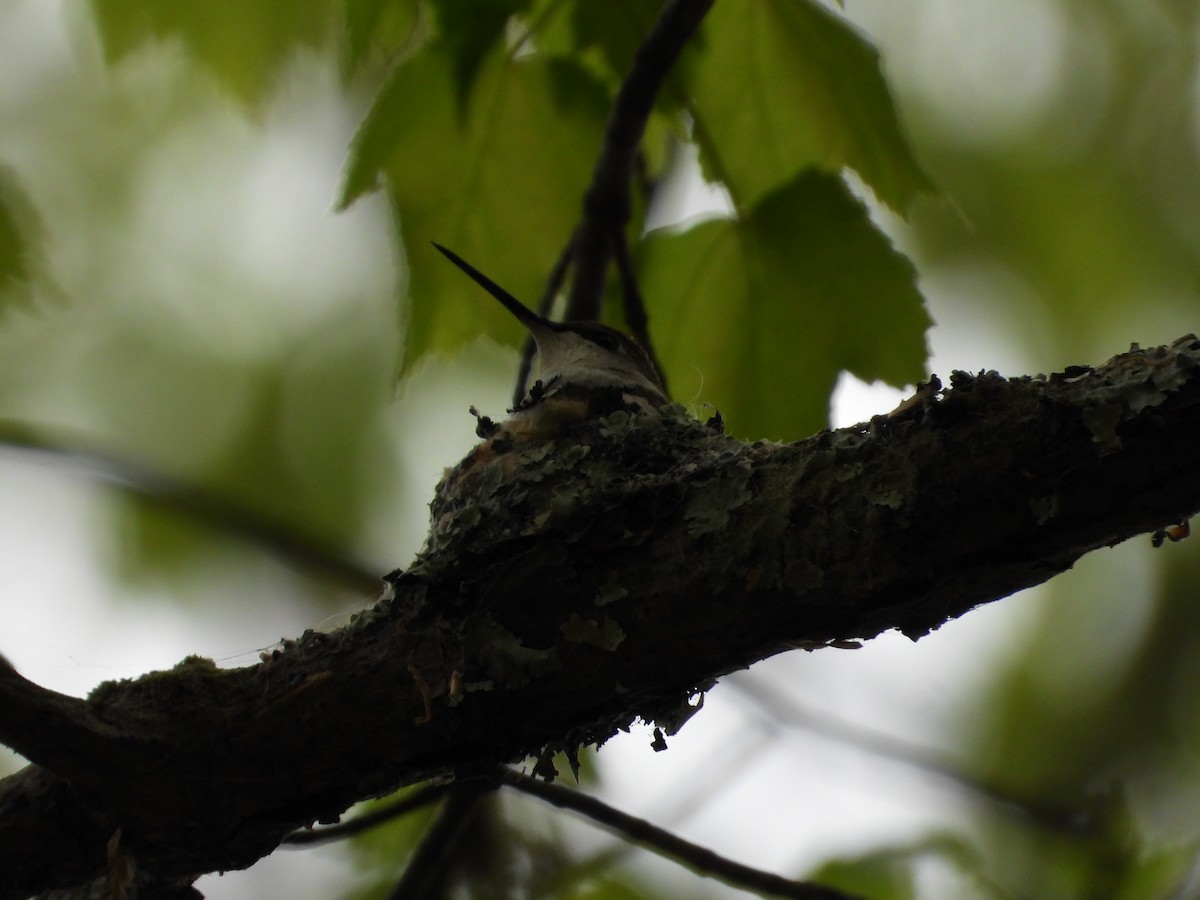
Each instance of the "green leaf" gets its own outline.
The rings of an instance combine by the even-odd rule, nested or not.
[[[606,3],[596,3],[589,0],[575,0],[571,7],[570,25],[573,52],[587,58],[597,58],[601,61],[596,67],[610,86],[614,96],[632,68],[636,54],[656,22],[663,6],[662,0],[612,0]],[[705,64],[701,51],[682,55],[676,60],[663,85],[654,98],[654,110],[642,141],[643,154],[648,158],[651,173],[657,173],[665,161],[662,142],[654,140],[668,134],[683,136],[685,130],[681,113],[686,108],[687,94],[685,87],[690,71],[698,63]],[[690,44],[699,50],[704,46],[703,32],[693,35]]]
[[[914,869],[916,861],[884,851],[864,854],[854,859],[827,862],[808,877],[815,883],[833,889],[844,891],[853,896],[884,898],[891,900],[909,900],[918,896],[915,885]]]
[[[256,102],[273,84],[276,76],[295,48],[302,46],[320,46],[334,31],[336,0],[239,0],[232,2],[182,2],[178,0],[92,0],[107,60],[114,63],[147,42],[175,38],[216,75],[223,85],[247,102]]]
[[[10,169],[0,165],[0,314],[16,301],[27,301],[30,296],[30,281],[40,266],[40,247],[43,237],[43,228],[36,210]]]
[[[512,16],[528,8],[532,0],[431,0],[437,11],[440,31],[444,44],[450,51],[454,60],[453,70],[454,82],[460,102],[465,103],[472,83],[487,55],[505,35],[507,26]]]
[[[709,14],[702,32],[707,44],[692,77],[695,129],[706,177],[726,184],[738,208],[746,208],[811,165],[836,173],[845,167],[853,168],[886,204],[903,212],[917,192],[932,190],[932,184],[917,164],[905,139],[874,47],[849,24],[814,0],[721,0]]]
[[[452,248],[526,302],[535,305],[548,273],[579,218],[581,201],[601,139],[607,103],[603,89],[574,63],[565,60],[513,59],[495,50],[484,62],[461,111],[454,86],[455,56],[437,43],[403,63],[381,93],[354,141],[342,201],[346,205],[373,187],[381,175],[400,223],[408,259],[410,305],[405,370],[428,351],[451,352],[483,332],[515,343],[524,335],[519,325],[430,246],[433,240]]]
[[[663,6],[662,0],[612,0],[606,3],[596,3],[589,0],[576,0],[570,7],[570,21],[575,51],[580,52],[592,47],[598,48],[610,71],[623,78],[630,69],[636,52],[656,20]]]
[[[563,885],[559,897],[563,900],[645,900],[662,895],[648,887],[643,888],[636,884],[622,880],[623,873],[610,873],[596,874],[588,871],[587,877],[577,878]]]
[[[346,845],[349,853],[355,860],[356,867],[365,878],[359,879],[353,889],[347,889],[341,896],[346,900],[378,900],[391,895],[391,891],[413,851],[429,828],[438,808],[435,802],[430,805],[417,808],[407,814],[380,822],[355,835]],[[359,815],[370,815],[386,809],[421,789],[421,785],[413,785],[387,797],[361,803],[345,817],[349,822]]]
[[[343,62],[346,70],[353,72],[363,65],[378,50],[382,55],[388,56],[400,50],[412,36],[419,19],[418,15],[419,7],[417,0],[402,2],[395,0],[343,0],[342,12],[345,30],[345,41],[343,49]]]
[[[939,864],[944,870],[957,876],[962,885],[981,889],[970,896],[999,896],[1001,892],[985,878],[983,862],[977,850],[961,836],[949,831],[935,831],[919,836],[910,842],[868,850],[856,856],[829,860],[807,876],[817,883],[847,892],[855,896],[899,899],[920,897],[915,874],[921,865]]]
[[[725,219],[706,222],[681,233],[655,233],[646,240],[642,285],[651,310],[651,325],[675,395],[684,400],[709,401],[722,411],[732,432],[747,437],[793,439],[815,432],[827,424],[829,396],[842,369],[868,381],[882,379],[897,386],[915,382],[923,376],[926,356],[924,334],[931,322],[916,287],[913,267],[873,225],[863,204],[851,195],[842,179],[812,169],[754,205],[744,220]]]
[[[654,24],[663,6],[662,0],[611,0],[603,4],[590,0],[536,0],[524,19],[532,44],[547,55],[571,57],[605,84],[613,99],[627,74],[637,50]],[[640,164],[645,166],[644,177],[653,180],[661,177],[670,161],[671,145],[689,140],[689,130],[682,112],[686,108],[685,72],[692,59],[686,56],[676,62],[663,87],[655,97],[655,106],[646,125],[640,148]],[[632,228],[640,234],[641,210],[635,209],[631,219]],[[636,190],[632,193],[635,204],[644,197]],[[699,42],[703,38],[697,34],[692,41]]]

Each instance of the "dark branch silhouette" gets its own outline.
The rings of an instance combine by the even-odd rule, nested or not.
[[[713,0],[668,0],[658,18],[639,47],[630,70],[616,96],[591,183],[584,196],[582,221],[574,238],[574,273],[566,314],[567,319],[595,320],[599,318],[608,268],[614,249],[615,234],[627,225],[630,215],[631,184],[640,142],[656,97],[675,62],[713,4]]]
[[[564,318],[570,320],[599,320],[609,266],[615,254],[618,262],[625,316],[633,335],[647,351],[661,377],[663,372],[654,350],[644,306],[629,257],[625,231],[630,218],[632,181],[637,170],[640,144],[656,96],[682,50],[697,29],[715,0],[668,0],[640,47],[618,92],[605,129],[605,135],[589,187],[585,191],[582,218],[552,270],[538,310],[547,316],[571,265],[574,270]],[[520,403],[527,388],[535,348],[531,340],[525,340],[514,396],[514,407]]]
[[[405,786],[603,740],[640,718],[672,734],[694,709],[687,699],[722,675],[784,650],[866,639],[892,627],[915,638],[976,606],[1049,579],[1089,552],[1182,520],[1200,508],[1200,341],[1190,336],[1168,347],[1130,351],[1100,366],[1037,379],[955,373],[946,392],[929,392],[897,414],[788,445],[744,444],[682,416],[644,423],[586,422],[566,440],[587,456],[551,451],[517,470],[501,492],[485,491],[443,517],[429,550],[392,579],[391,595],[338,632],[306,634],[261,665],[225,671],[198,657],[136,680],[103,684],[86,701],[62,697],[0,666],[0,739],[33,763],[0,784],[0,898],[14,898],[103,876],[113,834],[141,872],[168,878],[247,866],[311,821],[334,821],[352,804]]]
[[[471,818],[478,813],[478,801],[496,785],[467,780],[455,784],[448,792],[445,800],[434,822],[422,837],[404,873],[389,895],[389,900],[424,900],[424,898],[446,896],[444,888],[448,875],[447,864],[454,855]]]
[[[281,842],[286,845],[309,845],[330,842],[351,837],[435,803],[442,799],[450,787],[449,783],[427,784],[389,804],[341,823],[321,828],[297,831],[285,836]]]
[[[504,784],[558,807],[574,811],[633,841],[681,863],[699,873],[710,876],[736,887],[763,895],[793,898],[800,900],[854,900],[854,895],[812,883],[794,881],[723,857],[704,847],[683,839],[644,820],[621,812],[589,795],[512,771],[507,771],[501,776]]]

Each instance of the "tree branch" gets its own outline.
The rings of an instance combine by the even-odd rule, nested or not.
[[[436,802],[450,789],[450,783],[426,784],[387,806],[354,817],[346,822],[320,829],[306,829],[288,834],[281,843],[290,845],[307,845],[330,842],[351,837],[394,819],[402,817]]]
[[[422,898],[446,896],[447,862],[452,859],[472,816],[478,814],[478,802],[486,792],[494,789],[494,784],[482,784],[477,781],[468,781],[453,785],[433,823],[422,837],[405,871],[389,895],[389,900],[422,900]]]
[[[168,672],[102,685],[85,702],[63,698],[0,666],[0,736],[36,764],[0,782],[0,899],[74,885],[105,873],[108,842],[119,827],[122,852],[142,871],[166,878],[245,867],[272,851],[286,834],[315,821],[335,821],[351,804],[424,780],[604,740],[639,717],[673,732],[693,710],[686,700],[724,674],[786,649],[868,638],[893,627],[915,638],[974,607],[1051,578],[1088,552],[1187,518],[1200,507],[1200,341],[1190,336],[1168,347],[1124,353],[1098,369],[1074,368],[1046,379],[954,374],[949,391],[924,394],[900,413],[789,445],[739,442],[668,408],[661,419],[616,415],[587,422],[555,444],[474,455],[439,494],[429,545],[408,570],[392,574],[386,597],[338,632],[308,633],[260,665],[225,671],[194,657]]]
[[[713,4],[714,0],[668,0],[637,52],[629,72],[618,91],[607,125],[603,145],[594,170],[592,182],[584,196],[582,220],[574,236],[574,275],[565,318],[570,319],[597,320],[600,314],[608,266],[614,251],[614,235],[626,227],[630,214],[630,186],[639,145],[656,96],[669,71]]]
[[[547,315],[572,263],[575,271],[564,317],[569,320],[599,320],[609,263],[617,255],[626,319],[635,338],[646,349],[661,378],[664,372],[653,350],[643,301],[636,283],[624,233],[630,217],[631,184],[644,130],[660,87],[688,40],[692,37],[715,0],[668,0],[640,47],[614,101],[591,183],[584,194],[583,216],[553,268],[538,308],[542,315]],[[518,406],[526,393],[535,349],[532,338],[525,339],[512,404]]]
[[[663,855],[681,862],[698,873],[716,878],[735,887],[760,894],[808,900],[854,900],[853,896],[841,891],[809,882],[798,882],[725,858],[704,847],[685,840],[642,819],[623,813],[588,795],[553,784],[549,784],[511,770],[501,776],[502,783],[558,807],[574,811],[607,828]]]

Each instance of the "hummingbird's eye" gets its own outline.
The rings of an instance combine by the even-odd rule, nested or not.
[[[617,352],[621,349],[619,342],[614,335],[604,331],[597,331],[587,335],[588,339],[605,350],[611,352]]]

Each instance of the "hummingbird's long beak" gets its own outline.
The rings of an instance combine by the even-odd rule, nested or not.
[[[508,309],[535,337],[548,332],[558,332],[562,330],[561,325],[538,314],[528,308],[503,288],[452,251],[433,241],[434,247]]]

